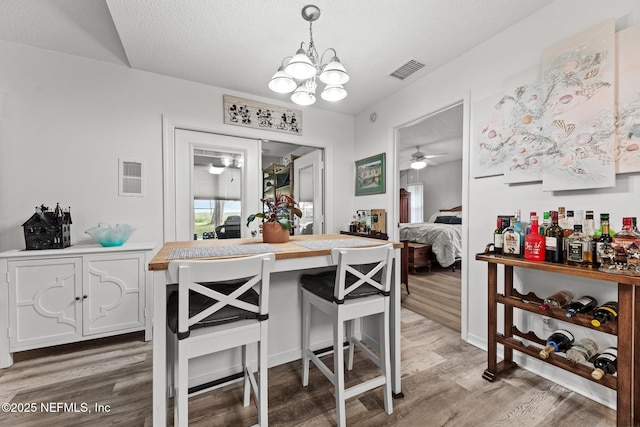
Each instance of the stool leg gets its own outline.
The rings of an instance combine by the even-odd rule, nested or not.
[[[352,319],[347,322],[347,334],[349,345],[349,350],[347,364],[347,370],[353,370],[354,347],[355,347],[354,342],[354,329],[355,321],[356,320]]]
[[[179,426],[188,426],[188,362],[186,344],[180,343],[178,340],[178,352],[177,360],[178,360],[176,396],[174,398],[174,404],[177,405],[177,416],[174,422],[176,427]]]
[[[259,375],[259,393],[258,391],[259,396],[257,400],[259,416],[259,425],[262,427],[268,427],[268,344],[267,340],[268,332],[268,320],[261,321],[261,335],[260,340],[258,343]]]
[[[250,402],[250,388],[251,390],[250,384],[249,375],[253,375],[252,371],[249,366],[248,362],[247,351],[247,345],[242,345],[241,348],[242,360],[243,374],[244,378],[243,397],[243,406],[248,406]]]
[[[309,378],[309,357],[307,353],[310,349],[310,328],[311,306],[306,291],[303,290],[302,295],[302,367],[302,385],[307,387]]]
[[[385,382],[383,388],[385,412],[390,415],[393,413],[393,409],[391,383],[390,347],[390,315],[389,311],[390,297],[385,297],[385,309],[383,315],[379,316],[381,344],[380,352],[382,373],[385,378]]]
[[[338,309],[338,314],[336,319],[334,319],[333,329],[334,329],[334,373],[336,404],[336,414],[338,426],[342,427],[346,426],[346,415],[345,392],[344,365],[344,351],[343,347],[344,337],[344,323],[342,315]]]

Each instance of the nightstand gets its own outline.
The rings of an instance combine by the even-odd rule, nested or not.
[[[432,246],[418,243],[410,242],[408,245],[408,266],[412,273],[415,273],[417,268],[426,267],[430,272],[431,266],[431,250]]]

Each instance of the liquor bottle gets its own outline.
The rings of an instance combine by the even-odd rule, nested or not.
[[[564,230],[567,226],[566,219],[566,211],[565,207],[559,207],[558,210],[558,223],[560,227]]]
[[[546,230],[551,226],[550,213],[549,211],[545,211],[543,214],[543,220],[539,228],[539,233],[544,236],[546,235]]]
[[[531,211],[530,213],[529,222],[530,223],[526,224],[525,231],[525,236],[529,234],[531,231],[533,217],[537,217],[537,213],[535,211]]]
[[[525,236],[524,249],[524,258],[533,261],[545,261],[545,237],[539,234],[539,230],[538,217],[534,215],[531,218],[531,222],[530,233]]]
[[[610,229],[608,215],[607,217],[601,221],[601,235],[596,239],[595,246],[595,255],[596,266],[602,265],[602,258],[604,251],[605,246],[611,244],[613,240],[610,234]]]
[[[611,227],[610,220],[610,215],[607,213],[601,213],[600,216],[600,225],[598,229],[594,234],[594,238],[600,237],[603,233],[602,232],[603,222],[606,220],[609,224],[610,228],[609,229],[609,233],[612,237],[616,234]]]
[[[521,256],[522,254],[522,247],[524,243],[524,236],[525,228],[522,223],[521,218],[521,214],[520,209],[516,209],[515,214],[516,221],[515,224],[515,228],[520,234]]]
[[[595,380],[599,380],[606,374],[612,374],[616,373],[617,369],[617,347],[609,347],[604,351],[595,359],[594,364],[594,371],[592,372],[592,376]]]
[[[516,218],[511,216],[509,227],[505,228],[503,232],[503,254],[518,258],[522,257],[521,233],[516,227]]]
[[[566,314],[565,312],[566,317],[573,317],[579,313],[587,313],[595,309],[598,304],[596,299],[590,296],[585,295],[570,302],[567,307]]]
[[[494,231],[494,248],[495,254],[500,255],[503,253],[503,244],[504,240],[502,235],[503,229],[502,219],[498,215],[496,227]]]
[[[564,236],[565,238],[572,234],[574,231],[575,222],[574,219],[574,211],[572,210],[567,210],[566,213],[565,225],[566,226],[562,227],[564,231]]]
[[[609,301],[596,308],[594,312],[594,318],[591,322],[592,326],[599,327],[608,321],[617,321],[618,311],[618,303],[615,301]]]
[[[583,223],[583,231],[587,234],[591,236],[593,236],[596,230],[595,226],[594,213],[592,210],[587,210],[585,215],[585,219]]]
[[[555,308],[563,308],[567,306],[571,302],[573,295],[570,291],[566,290],[561,290],[551,295],[544,299],[543,304],[539,306],[540,311],[545,311],[552,307]]]
[[[582,225],[574,225],[574,232],[564,239],[564,264],[590,268],[593,267],[593,256],[595,244],[592,237],[582,232]]]
[[[634,242],[636,246],[640,246],[640,233],[633,230],[633,222],[632,217],[624,217],[622,230],[613,236],[613,246],[617,247],[621,247],[627,250]]]
[[[547,262],[562,263],[564,258],[563,245],[563,236],[564,236],[562,228],[558,224],[558,211],[550,211],[551,220],[551,224],[547,229],[545,235],[545,241],[546,253],[545,258]]]
[[[582,338],[571,346],[566,352],[567,359],[574,365],[581,362],[586,362],[594,356],[598,351],[598,346],[596,342],[588,338]]]
[[[547,359],[551,353],[556,352],[566,352],[571,346],[574,342],[574,337],[568,330],[559,329],[549,336],[547,340],[546,345],[539,353],[540,357],[543,359]]]

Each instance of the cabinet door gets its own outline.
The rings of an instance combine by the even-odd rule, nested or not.
[[[81,258],[54,258],[48,259],[8,261],[9,280],[10,346],[12,351],[22,350],[74,341],[82,335],[81,316],[81,300],[76,300],[81,288],[81,280],[82,262]]]
[[[83,331],[85,336],[116,331],[126,332],[130,330],[138,330],[144,328],[145,286],[145,258],[144,253],[116,253],[101,255],[93,255],[85,257],[83,272]]]

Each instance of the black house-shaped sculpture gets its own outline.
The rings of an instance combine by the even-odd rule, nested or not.
[[[54,211],[49,211],[47,207],[42,205],[39,212],[34,213],[23,225],[26,245],[26,250],[57,249],[65,248],[70,246],[70,225],[72,224],[70,212],[63,212],[61,208],[57,205]]]

